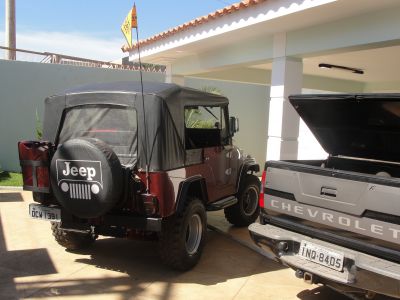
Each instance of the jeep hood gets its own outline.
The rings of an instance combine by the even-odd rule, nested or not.
[[[326,152],[335,156],[339,155],[353,157],[370,159],[400,162],[400,94],[331,94],[329,95],[295,95],[289,96],[290,102],[297,112],[313,133]]]

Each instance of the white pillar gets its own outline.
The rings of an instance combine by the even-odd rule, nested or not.
[[[166,65],[166,71],[165,82],[168,83],[174,83],[184,87],[185,84],[185,80],[184,76],[180,75],[174,75],[173,73],[173,69],[171,64],[167,64],[169,65]]]
[[[287,57],[285,52],[286,44],[286,33],[281,33],[274,36],[274,58],[272,68],[268,125],[268,135],[266,160],[292,159],[296,159],[298,154],[299,121],[299,117],[294,109],[289,102],[288,96],[292,94],[297,94],[301,93],[302,87],[302,79],[303,67],[302,60],[297,58]]]
[[[5,46],[9,48],[15,49],[16,47],[16,36],[15,13],[15,0],[5,0]],[[10,60],[15,60],[16,58],[16,52],[11,50],[5,50],[5,59]]]

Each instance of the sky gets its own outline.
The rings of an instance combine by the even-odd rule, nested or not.
[[[43,52],[51,52],[107,61],[114,60],[125,56],[120,49],[122,45],[126,43],[120,28],[127,14],[133,5],[134,0],[16,0],[16,14],[17,48]],[[239,1],[225,0],[136,0],[139,31],[139,38],[143,39],[219,9]],[[3,0],[0,11],[0,45],[4,45],[5,15],[5,0]]]

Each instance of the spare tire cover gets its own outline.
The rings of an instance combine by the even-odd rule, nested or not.
[[[108,211],[118,202],[122,189],[122,168],[118,158],[111,148],[101,140],[92,138],[78,138],[70,140],[59,146],[55,154],[52,159],[50,169],[52,190],[59,203],[68,211],[74,215],[81,218],[95,218],[105,214]]]

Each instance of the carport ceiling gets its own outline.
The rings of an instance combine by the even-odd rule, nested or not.
[[[398,58],[400,51],[400,46],[394,46],[390,47],[380,48],[366,50],[356,51],[326,55],[321,56],[309,57],[303,59],[303,73],[309,75],[319,76],[338,79],[357,81],[366,83],[389,82],[400,82],[400,61]],[[325,63],[349,67],[358,68],[364,70],[364,74],[354,74],[348,71],[345,71],[333,69],[322,69],[317,66],[321,63]],[[266,64],[253,65],[251,68],[270,70],[272,69],[272,63],[264,63]]]

